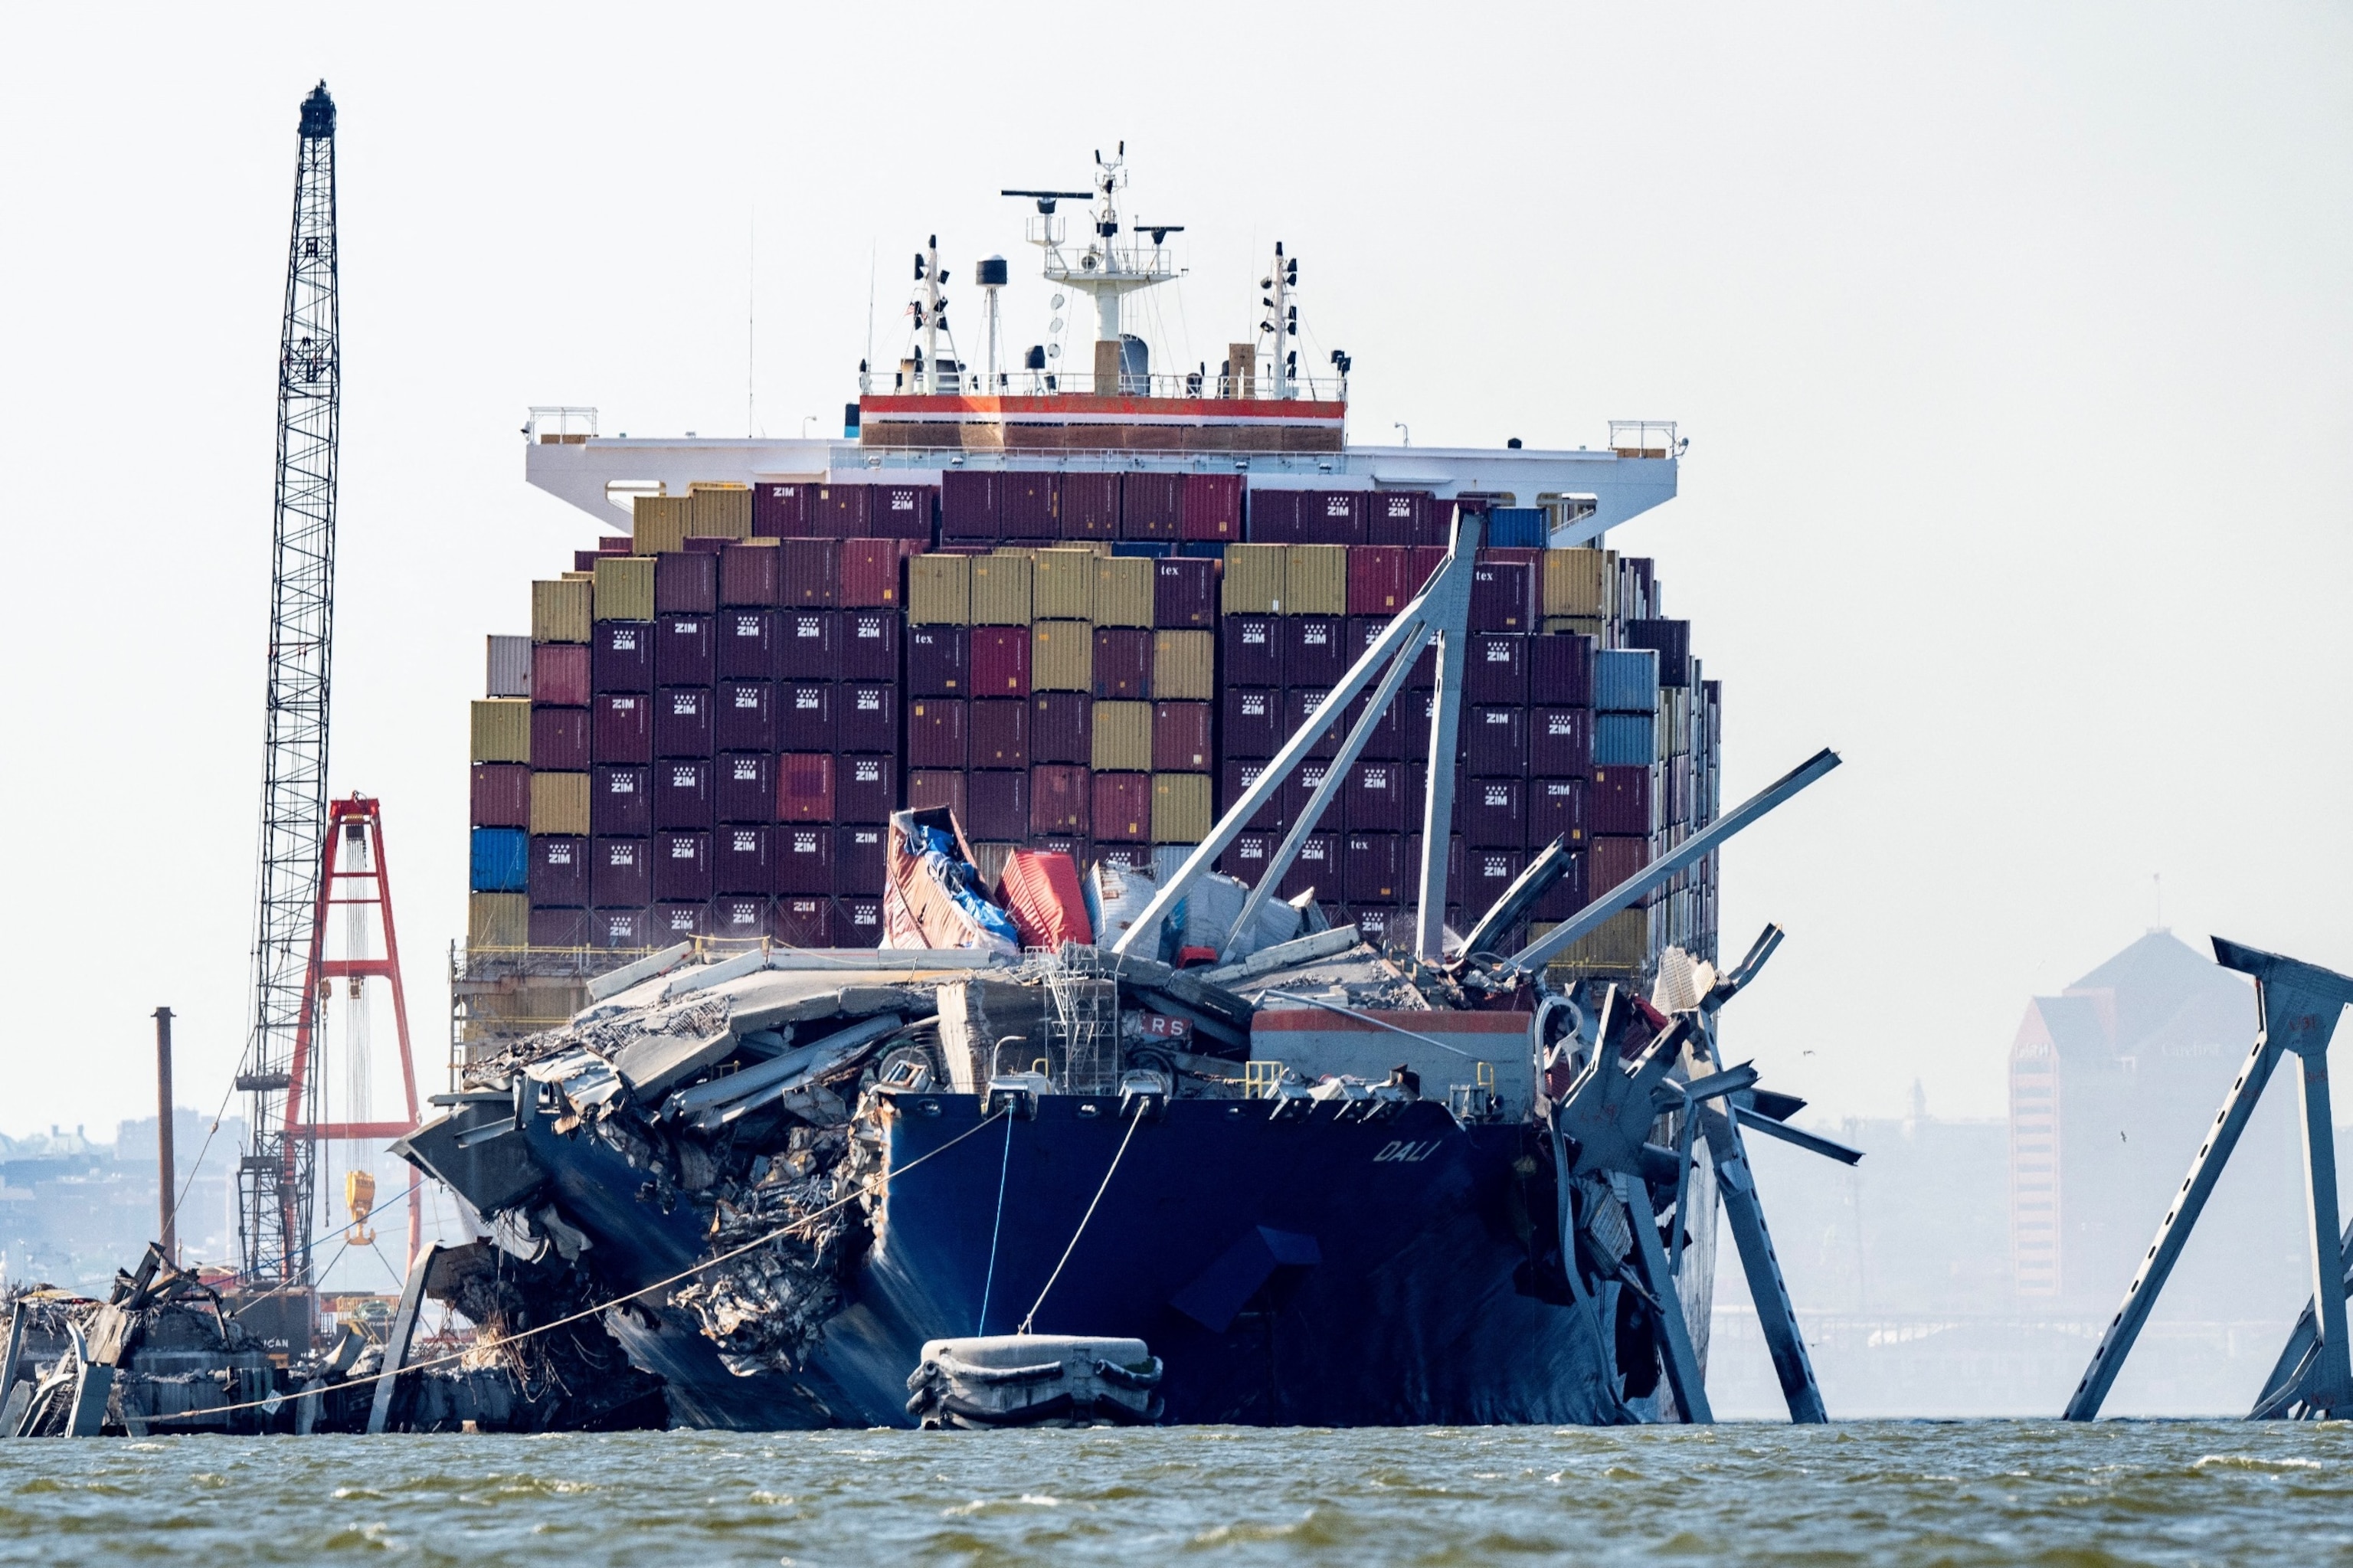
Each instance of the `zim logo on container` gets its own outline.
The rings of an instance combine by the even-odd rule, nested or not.
[[[635,652],[637,647],[637,632],[633,630],[619,630],[610,633],[609,645],[614,652]]]
[[[761,758],[754,757],[738,757],[733,763],[734,780],[738,782],[757,782],[761,770]]]
[[[1373,1157],[1372,1162],[1419,1162],[1430,1157],[1440,1147],[1438,1140],[1409,1141],[1400,1140],[1388,1143]]]
[[[1485,661],[1489,662],[1509,663],[1514,661],[1514,651],[1508,643],[1498,641],[1491,641],[1485,647]]]

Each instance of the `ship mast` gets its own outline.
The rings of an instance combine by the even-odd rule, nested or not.
[[[1127,184],[1123,141],[1111,161],[1095,153],[1094,190],[1088,192],[1008,190],[1000,194],[1036,199],[1039,215],[1028,225],[1026,238],[1043,250],[1043,274],[1050,281],[1083,291],[1093,299],[1097,313],[1097,343],[1123,343],[1122,302],[1127,295],[1178,277],[1166,247],[1166,235],[1182,231],[1183,225],[1143,224],[1134,232],[1150,236],[1149,248],[1138,241],[1122,247],[1117,238],[1123,228],[1115,194]],[[1074,257],[1064,250],[1065,228],[1055,204],[1060,199],[1092,199],[1092,238]],[[1097,393],[1112,391],[1112,387],[1096,387]],[[1127,378],[1123,358],[1121,380]]]

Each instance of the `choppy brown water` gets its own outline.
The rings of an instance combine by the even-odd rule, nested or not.
[[[1985,1423],[1641,1429],[1176,1430],[992,1435],[882,1432],[756,1436],[687,1433],[533,1438],[430,1436],[0,1443],[0,1563],[393,1562],[586,1564],[950,1562],[1452,1563],[1517,1560],[2055,1564],[2353,1562],[2353,1425]]]

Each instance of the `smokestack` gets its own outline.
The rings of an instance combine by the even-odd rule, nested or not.
[[[153,1014],[155,1022],[159,1119],[158,1132],[160,1242],[165,1263],[177,1267],[175,1213],[176,1205],[176,1171],[174,1144],[173,1107],[174,1101],[171,1031],[172,1011],[167,1007],[158,1007]]]

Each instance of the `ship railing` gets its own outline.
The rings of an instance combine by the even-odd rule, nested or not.
[[[1283,1078],[1285,1065],[1277,1059],[1253,1059],[1244,1063],[1244,1085],[1246,1098],[1272,1098]]]
[[[1267,376],[1228,376],[1197,371],[1179,374],[1124,375],[1101,378],[1102,394],[1173,399],[1272,399],[1276,394]],[[1091,371],[1025,370],[1000,372],[993,390],[985,374],[966,371],[941,377],[941,396],[1008,397],[1091,396],[1098,394],[1098,379]],[[1282,396],[1285,400],[1321,403],[1345,403],[1347,395],[1346,377],[1295,376],[1288,379]],[[929,394],[927,382],[902,373],[892,376],[892,394]]]
[[[529,408],[525,434],[530,444],[582,444],[596,436],[598,411],[596,408],[584,406],[533,406]]]
[[[1618,457],[1661,459],[1679,455],[1677,422],[1670,420],[1626,420],[1613,419],[1609,422],[1610,448]]]

